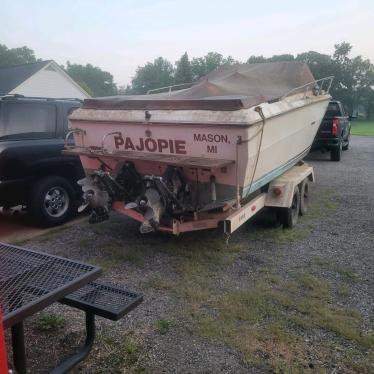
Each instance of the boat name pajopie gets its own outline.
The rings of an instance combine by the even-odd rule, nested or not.
[[[186,141],[184,140],[165,139],[141,138],[134,140],[129,137],[124,137],[121,135],[115,135],[114,138],[115,149],[119,149],[135,151],[144,151],[161,153],[182,154],[186,154]]]

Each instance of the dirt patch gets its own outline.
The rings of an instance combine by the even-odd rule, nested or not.
[[[49,233],[55,231],[63,230],[66,225],[73,225],[86,220],[86,217],[81,215],[78,217],[62,226],[53,228],[40,228],[33,223],[31,217],[28,216],[24,210],[23,212],[20,206],[16,208],[5,211],[0,207],[0,242],[12,243],[14,244],[21,243],[26,241]]]

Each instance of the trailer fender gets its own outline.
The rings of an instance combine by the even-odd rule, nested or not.
[[[265,206],[272,207],[289,208],[291,205],[295,190],[307,178],[311,183],[315,180],[313,167],[306,163],[302,162],[295,166],[279,177],[273,180],[269,185],[268,192],[266,195]]]

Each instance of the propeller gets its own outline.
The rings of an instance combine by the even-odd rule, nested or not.
[[[143,215],[145,219],[149,221],[150,220],[154,218],[155,217],[155,213],[153,209],[153,208],[148,206],[146,209],[145,213]]]
[[[126,210],[127,209],[134,209],[138,208],[138,204],[135,202],[131,202],[125,205]]]
[[[156,231],[155,230],[154,227],[151,225],[149,221],[144,221],[139,228],[140,233],[143,234],[145,234]]]
[[[84,211],[89,205],[89,203],[87,202],[85,202],[79,206],[78,209],[78,213],[80,213]]]

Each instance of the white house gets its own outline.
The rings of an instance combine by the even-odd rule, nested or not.
[[[82,88],[53,60],[47,60],[34,63],[0,68],[0,95],[13,94],[36,97],[67,98],[75,98],[84,99],[91,96]]]

